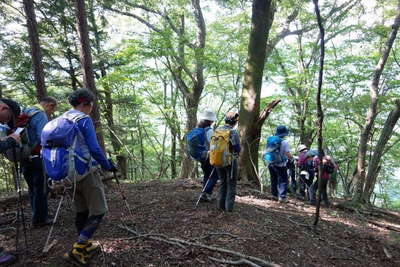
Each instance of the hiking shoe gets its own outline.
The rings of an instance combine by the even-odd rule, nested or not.
[[[281,203],[287,203],[288,202],[286,198],[279,198],[278,202]]]
[[[100,252],[101,251],[101,247],[100,246],[97,242],[89,241],[88,242],[86,245],[85,250],[90,257],[91,257],[96,254]]]
[[[32,227],[35,228],[39,228],[50,225],[53,223],[53,219],[47,218],[49,219],[44,220],[46,221],[40,222],[32,222]]]
[[[202,193],[201,197],[200,198],[200,202],[211,202],[212,200],[211,195],[206,193]]]
[[[88,266],[90,262],[88,262],[90,257],[86,250],[86,245],[87,247],[88,243],[83,243],[85,244],[74,242],[72,250],[68,252],[63,255],[63,258],[76,266]]]
[[[278,197],[276,196],[272,196],[272,200],[274,201],[278,201]]]
[[[16,261],[16,257],[13,255],[7,252],[2,248],[0,248],[0,265],[4,266],[9,265],[15,262]]]

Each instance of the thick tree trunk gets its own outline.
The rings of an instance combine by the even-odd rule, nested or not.
[[[204,69],[204,53],[206,33],[206,27],[200,4],[200,0],[191,0],[194,11],[194,15],[197,29],[196,46],[194,50],[195,56],[195,72],[193,75],[193,83],[192,92],[188,94],[184,90],[185,87],[179,86],[185,95],[187,120],[185,129],[185,133],[183,143],[184,151],[181,151],[181,154],[186,153],[182,161],[180,177],[183,178],[190,178],[194,167],[193,162],[187,154],[186,151],[186,134],[197,125],[197,113],[201,95],[204,88],[204,77],[203,73]],[[179,77],[180,83],[184,83],[182,77]],[[183,55],[181,50],[181,57],[183,60]]]
[[[181,145],[181,150],[182,148],[181,154],[183,155],[181,167],[180,178],[190,178],[193,172],[194,168],[193,160],[190,157],[187,153],[186,142],[185,143],[187,133],[196,126],[197,122],[197,112],[200,99],[200,96],[197,92],[197,94],[187,98],[187,102],[186,111],[187,119],[185,129],[185,134],[183,138]]]
[[[98,99],[99,95],[96,88],[94,77],[92,58],[90,47],[90,43],[88,31],[87,18],[85,4],[85,0],[75,0],[76,25],[80,43],[80,59],[82,67],[83,75],[84,86],[93,92],[96,96],[91,116],[92,116],[96,130],[97,138],[102,148],[105,149],[104,140],[100,117],[100,112],[99,108]]]
[[[365,187],[363,193],[363,199],[364,203],[370,203],[370,198],[373,192],[378,174],[380,169],[380,161],[384,153],[385,146],[393,134],[393,130],[400,117],[400,98],[395,101],[396,106],[394,110],[392,110],[388,116],[380,135],[380,137],[374,149],[374,151],[368,167],[367,177],[366,178]]]
[[[366,172],[366,162],[367,146],[377,113],[378,97],[379,86],[380,78],[391,50],[397,34],[399,28],[400,22],[400,2],[398,5],[396,17],[392,26],[392,30],[381,54],[381,58],[376,66],[373,74],[373,78],[371,82],[370,91],[370,98],[371,102],[366,116],[366,120],[362,131],[360,137],[358,151],[357,166],[357,170],[355,175],[355,179],[356,183],[353,197],[353,201],[358,204],[365,203],[363,198],[363,194],[365,182]]]
[[[271,27],[275,10],[275,0],[253,0],[252,17],[251,21],[252,25],[248,48],[248,54],[245,69],[240,109],[239,129],[241,137],[241,142],[242,150],[239,161],[240,177],[245,181],[253,182],[259,184],[257,177],[258,165],[258,151],[262,125],[257,123],[260,116],[260,102],[263,73],[266,56],[266,49],[269,31]]]
[[[42,55],[39,39],[37,27],[37,23],[34,8],[34,0],[23,0],[24,9],[26,14],[27,22],[28,33],[31,51],[32,63],[33,68],[34,72],[35,83],[37,94],[37,98],[40,102],[40,99],[47,95],[47,92],[45,87],[44,70],[43,72]]]

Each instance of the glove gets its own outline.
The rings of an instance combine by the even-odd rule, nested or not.
[[[108,159],[109,165],[110,165],[110,169],[107,171],[113,172],[117,172],[118,171],[117,167],[116,167],[111,159]]]

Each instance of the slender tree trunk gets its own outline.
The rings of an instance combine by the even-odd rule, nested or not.
[[[369,203],[376,181],[380,168],[380,162],[383,155],[385,147],[387,143],[391,137],[393,133],[394,128],[399,120],[400,114],[400,98],[395,101],[396,106],[394,110],[391,111],[387,118],[383,128],[381,132],[380,137],[374,149],[374,151],[368,167],[368,169],[365,186],[363,193],[363,199],[364,203]]]
[[[27,22],[28,33],[31,51],[32,62],[34,73],[35,83],[37,94],[37,99],[39,100],[47,95],[45,84],[44,74],[42,60],[42,54],[40,46],[36,17],[34,9],[34,0],[23,0],[24,9],[26,14]]]
[[[324,116],[322,108],[321,99],[321,95],[323,79],[324,62],[325,50],[325,30],[322,24],[322,20],[318,4],[318,0],[313,0],[314,5],[320,33],[321,46],[320,59],[319,73],[317,91],[317,107],[318,127],[317,131],[318,145],[318,155],[319,159],[318,174],[318,189],[317,200],[316,213],[314,223],[314,225],[317,225],[319,219],[322,181],[322,160],[324,155],[323,146],[323,122]]]
[[[122,175],[125,179],[127,176],[127,158],[122,151],[122,146],[116,135],[118,135],[118,131],[114,121],[113,112],[114,114],[113,101],[111,91],[111,89],[108,83],[104,83],[105,105],[105,116],[109,130],[110,138],[113,149],[116,155],[117,164]],[[89,0],[89,15],[88,17],[92,27],[91,28],[94,35],[94,44],[95,50],[99,60],[99,66],[102,79],[103,77],[104,79],[107,75],[106,67],[104,63],[104,59],[102,55],[101,40],[100,33],[96,22],[94,10],[94,0]]]
[[[366,162],[367,146],[371,133],[377,113],[378,100],[379,84],[381,75],[383,71],[391,50],[394,42],[396,38],[400,23],[400,1],[398,5],[396,17],[392,26],[392,30],[389,35],[389,37],[382,51],[380,59],[374,70],[370,88],[370,98],[371,102],[366,116],[366,120],[362,131],[360,135],[359,145],[358,149],[357,166],[355,177],[356,182],[355,187],[353,198],[353,202],[359,204],[365,204],[363,197],[364,186],[366,179]]]
[[[102,148],[105,149],[104,139],[103,134],[100,117],[99,103],[98,100],[99,95],[96,88],[93,69],[92,57],[90,49],[90,43],[88,31],[87,18],[85,4],[85,0],[74,0],[75,5],[76,21],[77,30],[79,38],[80,44],[80,59],[82,67],[83,75],[84,86],[90,90],[94,93],[96,97],[91,115],[93,119],[96,130],[97,138]]]
[[[250,39],[249,37],[248,53],[245,70],[244,77],[240,108],[240,117],[239,121],[242,150],[239,161],[239,165],[240,175],[242,179],[259,184],[257,177],[258,167],[258,151],[262,124],[257,123],[260,116],[260,106],[261,90],[264,66],[266,57],[266,49],[269,31],[272,24],[275,11],[275,0],[253,0]]]

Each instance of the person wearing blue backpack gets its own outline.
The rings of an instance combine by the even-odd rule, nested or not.
[[[283,139],[289,134],[288,128],[282,125],[277,127],[274,135],[267,138],[266,151],[264,155],[264,159],[268,164],[268,168],[270,173],[271,179],[271,192],[274,198],[278,200],[281,204],[287,202],[286,197],[288,180],[288,176],[287,163],[288,159],[293,159],[288,141]]]
[[[42,142],[43,150],[42,155],[45,168],[47,174],[54,183],[70,182],[73,186],[73,204],[76,214],[75,221],[78,237],[70,251],[64,254],[63,258],[74,264],[81,266],[87,266],[93,254],[99,251],[99,246],[90,241],[108,209],[104,189],[99,172],[100,165],[105,170],[113,172],[117,171],[116,167],[105,156],[103,151],[98,143],[93,122],[89,115],[92,110],[95,97],[93,93],[87,89],[80,89],[73,92],[68,98],[69,102],[73,108],[54,120],[48,123],[45,127],[42,134]]]
[[[212,202],[212,192],[215,185],[218,179],[218,174],[214,167],[210,165],[209,158],[210,141],[213,133],[212,124],[217,120],[215,113],[211,111],[207,110],[199,114],[199,122],[196,128],[194,128],[188,133],[187,138],[188,148],[190,156],[201,164],[201,168],[203,172],[203,189],[199,201],[206,202]]]

